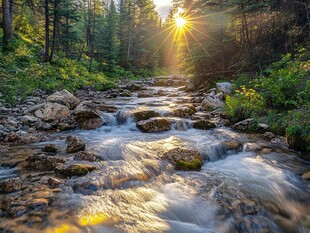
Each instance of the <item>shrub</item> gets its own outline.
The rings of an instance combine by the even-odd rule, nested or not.
[[[246,88],[243,84],[239,89],[235,90],[235,95],[226,97],[226,103],[225,108],[226,112],[228,112],[231,117],[233,121],[238,121],[243,120],[250,117],[254,115],[261,114],[264,108],[264,100],[260,94],[255,90],[251,88]]]

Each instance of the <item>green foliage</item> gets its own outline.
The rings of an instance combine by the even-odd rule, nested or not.
[[[55,61],[55,63],[40,63],[40,59],[36,56],[37,52],[36,46],[29,45],[22,40],[15,39],[11,43],[11,52],[0,53],[0,91],[3,95],[2,97],[6,102],[14,103],[19,99],[32,94],[35,90],[40,89],[46,91],[48,94],[58,90],[66,89],[72,91],[83,88],[90,85],[98,90],[103,90],[114,86],[114,82],[106,78],[104,74],[98,72],[90,73],[85,65],[81,62],[67,58],[60,58]]]
[[[235,95],[226,97],[226,104],[225,109],[229,114],[231,117],[233,121],[239,121],[250,117],[262,113],[264,108],[264,100],[260,94],[255,90],[251,88],[246,88],[243,84],[239,89],[235,90]]]
[[[299,56],[293,60],[291,54],[287,54],[280,61],[273,63],[271,67],[267,71],[267,76],[260,78],[257,88],[261,89],[261,92],[267,102],[269,107],[280,109],[292,109],[297,107],[305,103],[310,101],[310,83],[309,74],[310,60],[306,61],[302,61],[300,58],[303,56]]]

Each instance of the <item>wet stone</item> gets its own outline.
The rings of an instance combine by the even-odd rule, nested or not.
[[[85,161],[93,162],[100,161],[102,160],[100,156],[98,156],[94,153],[90,152],[83,151],[79,152],[74,156],[74,160],[80,161],[84,160]]]
[[[167,131],[171,129],[170,124],[168,120],[164,118],[151,118],[151,119],[143,121],[139,121],[136,125],[138,129],[139,129],[143,132],[151,133],[152,132],[160,132]]]
[[[57,150],[57,145],[55,144],[47,144],[49,145],[45,145],[43,149],[44,152],[52,153],[56,153],[58,149]]]
[[[38,155],[33,155],[29,156],[26,160],[25,168],[29,170],[44,171],[51,171],[55,169],[58,163],[64,163],[65,161],[65,159],[53,156],[49,156],[42,154]]]
[[[8,179],[5,180],[1,181],[0,182],[0,192],[3,192],[8,193],[18,191],[22,189],[22,183],[20,179],[18,178],[12,178]]]
[[[201,155],[198,151],[180,148],[175,148],[165,153],[162,157],[163,159],[167,160],[174,165],[177,170],[200,170],[203,164],[203,159]]]
[[[74,136],[68,136],[66,140],[68,144],[67,147],[66,152],[69,153],[75,153],[80,151],[84,151],[85,149],[85,143],[80,139]]]
[[[56,168],[56,172],[67,177],[78,176],[84,176],[93,171],[97,169],[97,167],[92,165],[86,164],[72,164],[68,165],[60,165]]]

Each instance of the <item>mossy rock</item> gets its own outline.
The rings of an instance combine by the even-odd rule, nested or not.
[[[56,172],[60,174],[68,177],[77,176],[84,176],[93,171],[97,169],[97,167],[92,165],[86,164],[72,164],[70,165],[61,165],[56,168]]]
[[[193,128],[205,130],[209,129],[216,128],[216,124],[208,120],[200,120],[193,122]]]
[[[201,155],[198,151],[194,150],[187,149],[181,148],[175,148],[163,154],[162,158],[167,160],[174,165],[175,169],[180,170],[190,171],[193,170],[200,170],[203,164],[203,159]]]
[[[181,107],[174,110],[173,109],[172,115],[176,117],[184,118],[188,118],[197,112],[197,111],[194,106],[189,105],[187,106]]]
[[[137,122],[150,119],[150,118],[159,117],[160,117],[160,114],[157,112],[153,110],[137,110],[132,113],[133,117]]]
[[[143,121],[139,121],[136,125],[138,129],[139,129],[143,132],[151,133],[152,132],[160,132],[167,131],[171,129],[170,124],[168,120],[164,118],[151,118],[151,119]]]

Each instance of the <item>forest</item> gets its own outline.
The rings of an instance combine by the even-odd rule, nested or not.
[[[310,230],[310,0],[0,0],[0,232],[27,233],[37,232],[48,233],[124,233],[204,233],[208,232],[229,233],[285,233],[304,233]]]

